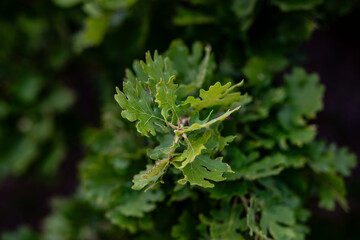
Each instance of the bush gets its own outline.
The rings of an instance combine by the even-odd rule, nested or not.
[[[303,55],[298,49],[299,45],[310,37],[316,26],[347,12],[355,2],[321,1],[218,1],[108,1],[54,0],[55,5],[37,2],[29,9],[18,9],[14,3],[0,3],[8,9],[16,9],[10,13],[1,8],[0,33],[0,59],[7,63],[0,67],[0,78],[5,80],[1,87],[0,112],[0,177],[41,174],[56,179],[58,166],[70,148],[77,144],[85,147],[85,156],[79,167],[80,185],[73,197],[53,199],[53,213],[44,220],[40,234],[25,226],[16,232],[3,234],[4,239],[273,239],[304,239],[310,230],[306,223],[311,214],[309,206],[316,198],[320,207],[333,211],[337,203],[345,210],[349,208],[345,198],[344,177],[349,176],[357,158],[346,149],[316,138],[316,113],[322,110],[324,89],[316,73],[308,73],[301,67]],[[82,108],[89,109],[96,118],[101,115],[101,122],[92,127],[94,121],[81,114]],[[135,60],[131,69],[126,70],[125,79],[122,84],[119,80],[133,59],[140,57],[147,49],[163,52],[147,51],[144,61]],[[84,91],[91,89],[94,106],[88,103]],[[116,84],[115,102],[111,95]],[[10,21],[16,22],[16,28],[11,28]],[[21,43],[23,38],[28,39],[26,46]],[[78,77],[83,80],[73,83]]]

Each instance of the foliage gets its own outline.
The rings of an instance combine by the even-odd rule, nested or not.
[[[36,233],[33,232],[30,228],[26,226],[21,226],[23,227],[19,227],[16,231],[12,232],[4,233],[1,235],[2,239],[7,240],[38,240],[39,238]]]
[[[1,14],[0,23],[0,77],[1,84],[0,89],[0,180],[9,175],[22,175],[35,166],[37,172],[50,176],[54,174],[66,152],[67,143],[66,134],[66,128],[60,123],[64,119],[64,114],[75,101],[75,93],[59,80],[59,76],[54,72],[62,70],[70,54],[62,38],[53,39],[53,35],[60,35],[58,30],[52,28],[51,24],[55,21],[59,22],[60,15],[56,14],[48,20],[39,17],[29,11],[27,14],[20,11],[11,22],[6,21],[6,14]],[[53,45],[49,46],[43,43],[49,39]],[[59,29],[67,27],[63,23],[58,25]],[[42,5],[38,3],[38,10]],[[37,61],[32,60],[36,57]]]
[[[92,1],[78,0],[52,0],[56,5],[63,8],[70,9],[81,7],[84,13],[81,24],[82,28],[75,35],[73,44],[74,50],[80,52],[88,48],[101,45],[107,37],[111,38],[116,34],[126,35],[128,39],[134,40],[128,44],[128,49],[122,49],[122,52],[141,50],[147,44],[152,43],[154,39],[163,42],[162,38],[153,37],[152,33],[167,31],[163,38],[170,40],[180,36],[187,41],[199,40],[211,43],[219,56],[225,56],[232,59],[231,64],[237,66],[238,62],[242,63],[250,56],[284,55],[295,49],[299,44],[308,39],[317,26],[317,22],[323,22],[327,19],[346,13],[355,4],[355,0],[351,0],[344,2],[333,0],[329,1],[317,0],[296,1],[280,0],[267,1],[261,0],[231,0],[224,2],[212,0],[208,1],[198,0],[173,1],[158,0],[154,1],[128,0],[96,0]],[[223,45],[223,39],[227,39],[228,44]],[[135,19],[134,16],[143,16]],[[130,28],[135,25],[136,29]]]
[[[11,240],[16,240],[20,239],[29,240],[52,240],[93,239],[122,239],[122,233],[114,226],[113,226],[103,218],[103,213],[101,210],[95,209],[86,201],[83,198],[80,193],[72,199],[55,198],[52,202],[52,214],[44,219],[43,224],[43,229],[41,234],[36,233],[26,226],[22,226],[12,233],[2,233],[2,239]]]
[[[307,222],[310,216],[309,203],[318,198],[319,206],[332,211],[338,203],[344,210],[348,209],[344,179],[356,165],[356,157],[347,150],[318,139],[314,122],[317,112],[323,108],[324,87],[320,84],[318,75],[308,73],[298,65],[302,57],[296,48],[309,37],[318,24],[345,13],[352,7],[354,1],[320,0],[295,1],[277,0],[270,1],[256,0],[207,1],[199,0],[174,1],[154,0],[149,1],[135,0],[52,0],[55,5],[37,1],[26,4],[12,15],[9,10],[20,4],[5,1],[0,4],[0,125],[0,179],[10,175],[21,175],[35,170],[50,175],[54,175],[72,142],[84,146],[84,157],[79,166],[80,187],[75,195],[67,199],[53,200],[51,215],[44,220],[39,234],[26,226],[13,233],[4,233],[1,238],[8,239],[279,239],[304,239],[310,231]],[[95,122],[87,115],[77,123],[84,107],[103,118],[97,127],[87,127]],[[123,75],[123,69],[149,48],[144,61],[134,61],[131,69],[126,70],[125,79],[122,84],[118,81]],[[115,83],[119,86],[116,90],[115,103],[110,94]],[[76,104],[76,112],[71,108],[75,99],[75,91],[81,104]],[[94,94],[87,98],[85,93],[93,88]],[[192,44],[190,50],[184,42]],[[95,96],[97,100],[86,102]]]
[[[150,221],[159,237],[165,239],[170,235],[177,239],[192,239],[200,235],[205,239],[304,239],[309,230],[305,223],[311,213],[305,208],[306,202],[316,195],[319,199],[319,205],[332,210],[336,201],[346,210],[345,190],[342,178],[355,165],[355,157],[346,150],[332,145],[328,148],[323,141],[314,140],[316,129],[310,122],[322,107],[323,86],[319,84],[318,75],[306,73],[302,68],[296,67],[289,73],[284,75],[283,83],[275,87],[265,87],[252,77],[265,74],[250,60],[243,70],[248,74],[248,91],[252,96],[238,93],[238,84],[214,82],[217,76],[212,68],[205,68],[206,74],[199,72],[202,76],[208,76],[209,81],[203,80],[202,85],[210,84],[209,90],[199,89],[180,75],[182,69],[171,63],[183,58],[191,58],[193,53],[187,50],[185,55],[174,54],[174,49],[187,49],[182,41],[174,41],[163,55],[146,53],[146,62],[135,61],[133,65],[134,72],[128,69],[122,91],[118,88],[115,98],[122,110],[121,115],[124,120],[112,116],[103,131],[104,137],[97,136],[98,142],[89,144],[97,149],[96,154],[91,153],[82,168],[83,184],[90,200],[108,211],[106,216],[121,228],[129,230],[129,234],[146,233],[150,230],[141,228],[141,221]],[[159,215],[165,207],[168,218],[165,224],[160,224]],[[283,68],[268,71],[268,85],[272,84],[273,76]],[[199,68],[207,57],[208,52],[204,51],[195,68]],[[175,206],[181,203],[183,207],[179,209]],[[178,221],[170,216],[180,216]],[[133,183],[129,181],[134,174]],[[189,236],[178,233],[187,232]],[[203,207],[196,207],[200,202]]]

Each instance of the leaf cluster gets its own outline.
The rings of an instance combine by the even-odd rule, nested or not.
[[[67,28],[66,23],[62,21],[61,15],[57,12],[49,19],[45,18],[43,12],[34,13],[34,9],[43,9],[46,4],[38,3],[26,12],[20,8],[13,12],[10,17],[6,12],[7,6],[1,7],[0,16],[0,70],[0,181],[9,175],[18,176],[30,172],[35,168],[37,174],[48,176],[54,175],[62,159],[65,155],[68,144],[66,137],[68,129],[62,122],[66,113],[75,101],[75,93],[59,80],[59,73],[64,67],[65,63],[71,54],[65,43],[63,38],[57,36],[62,35],[58,32]],[[52,29],[53,24],[57,25],[60,29]],[[51,46],[43,43],[46,41],[51,42]]]
[[[286,57],[295,52],[299,44],[309,37],[317,25],[330,17],[347,12],[353,6],[353,1],[321,0],[294,1],[280,0],[267,1],[259,0],[206,1],[198,0],[175,1],[107,0],[52,0],[55,5],[68,9],[62,10],[37,1],[31,11],[18,13],[7,20],[9,3],[0,3],[0,179],[10,174],[21,175],[33,167],[51,175],[57,170],[70,139],[64,135],[74,136],[82,132],[84,128],[74,129],[61,124],[64,115],[69,114],[71,121],[77,120],[77,114],[68,112],[74,101],[74,93],[64,86],[62,79],[68,77],[66,71],[80,71],[72,78],[95,80],[103,119],[100,127],[88,129],[84,132],[85,157],[79,167],[81,185],[75,197],[54,200],[52,214],[43,221],[41,236],[25,226],[16,232],[2,234],[4,239],[253,239],[304,239],[309,232],[307,224],[310,214],[307,207],[310,200],[317,199],[321,207],[332,211],[338,203],[343,209],[348,210],[344,178],[349,176],[356,163],[356,157],[346,149],[317,139],[315,120],[317,112],[323,108],[322,100],[324,91],[317,74],[310,74]],[[115,98],[119,106],[109,97],[109,79],[118,79],[128,62],[147,49],[156,48],[165,53],[147,53],[144,61],[135,61],[131,70],[127,70],[123,84],[117,88]],[[212,55],[210,46],[196,41],[190,48],[181,40],[170,41],[179,36],[187,42],[198,40],[210,43],[217,56]],[[83,88],[89,87],[72,79]],[[100,47],[89,51],[84,50],[95,46]],[[78,55],[72,54],[70,44]],[[170,43],[169,50],[163,50]]]
[[[332,210],[337,202],[346,210],[345,190],[342,176],[347,176],[355,164],[355,157],[344,148],[338,148],[334,145],[327,146],[324,142],[315,140],[316,128],[311,121],[322,107],[322,96],[324,89],[316,74],[309,74],[299,67],[294,67],[290,73],[283,75],[283,82],[275,87],[273,83],[275,76],[287,66],[287,61],[257,58],[250,59],[243,69],[247,80],[244,86],[251,95],[238,93],[238,87],[244,83],[235,84],[218,82],[211,84],[219,75],[214,75],[213,68],[204,67],[210,53],[206,48],[196,67],[178,68],[176,63],[192,57],[196,51],[190,52],[181,41],[174,41],[163,55],[146,53],[146,61],[135,61],[133,65],[134,73],[129,69],[121,91],[118,87],[115,98],[121,109],[121,119],[116,118],[119,123],[118,134],[109,133],[110,142],[116,146],[99,147],[97,151],[105,155],[84,161],[85,167],[92,162],[92,167],[83,168],[83,182],[90,199],[109,211],[106,215],[112,222],[135,236],[144,233],[166,239],[170,236],[176,239],[226,239],[304,239],[309,232],[306,222],[310,215],[305,205],[313,197],[319,197],[319,205]],[[193,73],[193,83],[201,76],[207,76],[201,82],[203,86],[211,85],[204,90],[188,82],[183,73],[184,69]],[[151,221],[156,232],[142,228],[142,220]],[[158,217],[161,211],[167,211],[166,224]],[[177,54],[175,49],[186,49],[186,54]],[[117,171],[117,166],[123,166],[123,171]],[[178,215],[178,220],[171,218]]]

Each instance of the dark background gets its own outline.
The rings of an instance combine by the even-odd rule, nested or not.
[[[340,146],[346,146],[357,155],[358,159],[360,155],[359,137],[360,131],[360,36],[357,32],[355,25],[360,22],[360,11],[358,6],[350,15],[346,16],[331,24],[329,28],[321,31],[316,31],[309,41],[303,45],[303,50],[308,58],[305,66],[307,70],[316,72],[321,76],[321,81],[325,86],[324,110],[319,114],[317,119],[318,129],[318,136],[330,142],[336,143]],[[310,226],[312,230],[309,239],[360,239],[360,234],[359,230],[360,222],[360,164],[354,169],[350,178],[345,179],[348,193],[347,198],[350,208],[348,214],[338,207],[335,212],[329,212],[313,206],[313,214],[310,220]]]
[[[358,27],[355,23],[360,23],[360,11],[358,7],[348,15],[339,19],[335,22],[331,23],[324,29],[315,31],[310,40],[303,45],[301,50],[307,58],[304,65],[309,72],[317,72],[326,88],[324,109],[318,116],[317,120],[319,137],[338,144],[340,146],[348,146],[359,158],[360,152],[358,141],[360,133],[360,36],[357,32]],[[77,164],[84,154],[80,145],[75,145],[69,152],[65,160],[61,165],[58,171],[59,176],[55,182],[49,183],[29,175],[18,178],[8,178],[0,184],[0,232],[12,230],[23,224],[29,225],[39,230],[43,218],[50,213],[49,200],[55,196],[69,196],[74,192],[78,182],[77,173]],[[335,211],[329,212],[318,208],[315,201],[311,208],[313,213],[310,219],[310,225],[312,232],[307,239],[360,239],[360,234],[357,228],[360,224],[360,168],[358,164],[351,177],[346,179],[346,184],[348,191],[347,199],[351,210],[347,213],[338,207]],[[94,118],[99,113],[86,109],[82,109]],[[95,97],[90,94],[84,96],[83,102],[90,101]],[[92,105],[88,104],[88,109]]]

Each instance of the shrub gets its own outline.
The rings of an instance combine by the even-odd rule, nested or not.
[[[207,47],[204,53],[199,43],[194,44],[191,53],[181,41],[175,41],[163,55],[146,53],[146,62],[134,61],[133,71],[127,70],[122,92],[118,88],[115,98],[122,109],[121,116],[111,116],[116,110],[107,111],[105,127],[89,144],[93,150],[82,165],[82,182],[88,199],[106,211],[106,217],[114,224],[134,234],[128,236],[144,236],[160,239],[247,239],[252,238],[269,239],[304,239],[309,230],[305,223],[311,213],[305,207],[311,197],[319,197],[319,205],[327,209],[333,209],[337,201],[346,210],[345,191],[342,176],[348,176],[350,170],[355,164],[355,157],[344,148],[338,149],[334,145],[328,146],[321,140],[314,140],[317,128],[310,122],[322,107],[323,86],[319,84],[318,75],[308,74],[301,68],[295,66],[290,73],[284,75],[282,82],[274,87],[273,76],[281,67],[269,68],[268,72],[258,71],[259,67],[270,63],[260,59],[251,59],[243,71],[248,74],[247,94],[240,94],[242,82],[234,84],[231,79],[220,79],[222,74],[214,70],[214,63]]]
[[[57,198],[52,201],[52,214],[44,219],[40,234],[25,225],[16,232],[2,234],[3,239],[279,239],[304,239],[309,232],[310,203],[317,199],[320,207],[331,210],[338,204],[347,211],[344,181],[356,164],[355,156],[345,149],[316,138],[316,115],[323,107],[324,86],[319,83],[319,75],[307,72],[301,67],[303,56],[298,49],[299,45],[310,37],[316,26],[347,12],[355,2],[351,1],[288,1],[284,0],[262,1],[212,1],[190,0],[185,1],[53,0],[56,5],[67,9],[61,10],[47,3],[36,2],[28,12],[22,9],[15,11],[13,17],[7,10],[18,4],[7,2],[0,3],[0,51],[0,60],[6,62],[10,69],[0,64],[0,80],[6,79],[0,90],[0,179],[10,175],[33,174],[32,169],[53,176],[69,147],[69,139],[83,136],[80,145],[85,146],[85,156],[79,166],[80,184],[74,196],[67,198]],[[83,101],[84,81],[75,82],[70,91],[62,79],[70,76],[70,80],[82,78],[95,86],[96,107],[90,104],[76,105],[76,111],[81,111],[84,105],[96,114],[101,111],[101,124],[95,128],[87,117],[79,121],[77,112],[69,110],[76,92],[78,101]],[[135,60],[132,69],[126,70],[125,81],[119,81],[126,67],[148,48],[144,61]],[[76,125],[68,126],[60,121],[65,114]],[[117,85],[114,102],[111,91]],[[11,21],[16,22],[16,28],[12,29]],[[22,38],[29,39],[24,46]],[[69,51],[71,45],[75,53]]]

